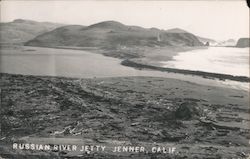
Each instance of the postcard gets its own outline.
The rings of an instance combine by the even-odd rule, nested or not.
[[[130,0],[108,1],[95,0],[91,1],[75,0],[71,1],[61,0],[2,0],[0,8],[1,13],[0,34],[0,104],[1,108],[0,123],[0,159],[7,159],[57,159],[104,158],[111,159],[126,158],[145,159],[162,158],[198,159],[202,158],[245,159],[250,157],[250,127],[249,86],[250,82],[249,65],[249,9],[245,0],[226,0],[210,1],[196,0],[192,1],[150,0],[134,1]]]

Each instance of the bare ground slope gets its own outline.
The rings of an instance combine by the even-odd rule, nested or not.
[[[172,158],[245,158],[249,152],[249,96],[248,92],[232,89],[204,86],[178,80],[170,79],[147,77],[134,77],[91,79],[74,79],[54,77],[42,77],[1,74],[1,137],[0,156],[8,158],[25,158],[25,156],[39,156],[36,158],[59,158],[63,156],[70,158]],[[13,151],[10,145],[12,142],[22,139],[29,143],[28,137],[46,137],[54,139],[48,141],[60,142],[65,141],[58,138],[76,138],[78,141],[88,139],[93,143],[104,143],[109,144],[118,141],[124,141],[131,144],[153,145],[157,143],[164,145],[171,144],[175,144],[179,152],[175,155],[165,154],[115,154],[107,153],[105,154],[97,153],[85,155],[81,154],[53,152]],[[74,139],[68,143],[74,144]],[[54,140],[55,136],[59,140]]]

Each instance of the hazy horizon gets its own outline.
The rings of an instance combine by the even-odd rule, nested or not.
[[[249,9],[246,5],[246,1],[165,1],[70,1],[1,1],[1,22],[9,22],[18,19],[24,19],[45,22],[51,22],[67,24],[75,24],[87,26],[99,22],[112,20],[120,22],[126,25],[134,25],[149,28],[154,27],[166,30],[174,28],[179,28],[190,32],[196,35],[217,40],[238,39],[242,37],[249,37]]]

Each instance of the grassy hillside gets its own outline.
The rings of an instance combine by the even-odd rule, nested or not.
[[[187,32],[171,31],[166,31],[155,28],[148,29],[136,26],[128,26],[118,22],[112,21],[105,21],[85,27],[86,26],[65,26],[46,33],[38,36],[32,40],[28,41],[25,45],[36,46],[46,46],[50,47],[57,46],[71,46],[94,47],[104,47],[129,46],[147,46],[151,47],[156,46],[199,46],[203,45],[197,38],[196,36],[192,34]]]
[[[21,43],[26,42],[36,37],[36,36],[52,30],[58,27],[60,27],[63,25],[61,24],[45,22],[39,22],[28,20],[18,19],[11,22],[4,23],[0,23],[0,43]]]

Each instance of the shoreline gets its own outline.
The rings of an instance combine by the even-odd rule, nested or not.
[[[223,81],[228,80],[236,81],[241,82],[245,82],[249,83],[250,82],[250,78],[245,76],[235,76],[227,74],[214,73],[199,71],[195,71],[182,69],[170,68],[155,66],[147,64],[144,64],[137,62],[128,59],[121,62],[121,64],[125,66],[132,67],[140,69],[148,69],[160,71],[166,72],[179,73],[189,75],[193,75],[200,76],[204,78],[208,78],[212,79],[215,78]]]
[[[121,59],[121,65],[138,69],[147,69],[165,72],[178,73],[186,75],[193,75],[198,76],[209,79],[213,79],[215,78],[222,81],[229,80],[241,82],[250,82],[250,78],[245,76],[237,76],[226,74],[201,71],[186,70],[184,69],[171,68],[161,67],[158,62],[159,59],[162,60],[162,58],[156,57],[152,57],[148,56],[148,54],[154,51],[159,52],[166,49],[167,48],[166,47],[160,48],[152,48],[148,51],[142,55],[140,55],[140,53],[133,55],[136,57],[134,57],[130,55],[126,58],[125,59],[109,52],[117,52],[117,49],[116,51],[112,50],[107,51],[100,48],[94,47],[64,47],[58,46],[54,47],[38,46],[27,46],[30,47],[36,47],[49,48],[60,49],[77,50],[88,51],[92,53],[102,54],[102,55],[110,57],[117,58]],[[179,52],[183,52],[198,49],[206,49],[206,47],[186,47],[182,48],[169,47],[167,49],[171,48],[167,55],[165,55],[165,61],[171,61]],[[148,58],[145,62],[141,60],[145,58]]]
[[[87,50],[81,49],[81,50],[89,52],[89,54],[95,54],[99,56],[107,56],[119,60],[116,64],[121,66],[126,67],[131,70],[128,75],[122,76],[122,74],[118,76],[116,74],[114,77],[138,76],[143,76],[162,77],[182,80],[187,81],[198,84],[210,86],[223,87],[228,87],[233,89],[237,89],[247,91],[249,91],[248,83],[248,79],[244,77],[240,77],[240,78],[229,75],[222,76],[219,74],[215,74],[211,73],[201,72],[186,70],[170,69],[159,66],[157,62],[163,59],[162,56],[164,56],[165,60],[169,60],[175,55],[179,53],[177,52],[182,52],[187,51],[191,49],[207,49],[203,47],[190,48],[182,47],[178,48],[174,47],[166,47],[164,48],[143,48],[146,50],[144,54],[146,58],[141,55],[140,54],[141,58],[132,58],[126,59],[112,56],[115,54],[106,55],[104,50]],[[29,51],[34,51],[39,50],[39,47],[32,47],[20,46],[23,53],[33,54],[34,53]],[[73,78],[102,78],[102,76],[98,77],[98,75],[93,75],[93,77],[82,77],[79,75],[75,74],[75,76],[72,76]],[[61,74],[58,76],[66,77],[71,77],[67,75]],[[14,53],[18,54],[19,48],[16,50],[14,50]],[[111,76],[103,76],[105,78],[113,77],[111,73]],[[141,50],[137,52],[138,56],[143,50]],[[6,54],[12,50],[12,48],[8,51],[7,47]],[[47,75],[56,77],[59,75]],[[46,76],[46,74],[41,74],[41,76]],[[35,73],[34,75],[38,76],[40,75]],[[237,79],[235,80],[226,80],[228,79]],[[127,65],[123,64],[127,61]],[[135,73],[131,73],[134,69]],[[23,73],[13,72],[19,74]],[[13,73],[11,72],[5,72],[8,73]],[[54,49],[59,49],[58,47]],[[66,52],[65,48],[63,48]],[[16,46],[11,46],[14,47]],[[40,47],[43,48],[45,47]]]

